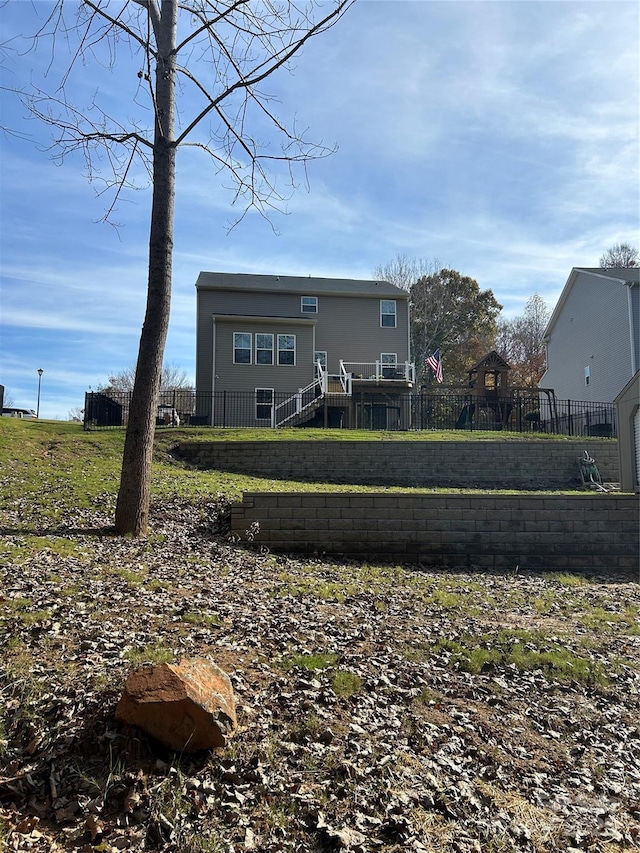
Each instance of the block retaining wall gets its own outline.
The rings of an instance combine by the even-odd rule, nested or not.
[[[304,481],[423,487],[542,489],[567,489],[579,485],[579,459],[586,448],[595,460],[603,481],[620,482],[617,440],[566,440],[440,441],[338,441],[236,442],[183,442],[175,449],[176,455],[201,468],[222,470],[263,477]]]
[[[542,570],[587,572],[600,574],[623,573],[638,577],[639,531],[638,498],[631,495],[610,494],[505,496],[477,495],[435,495],[375,493],[249,493],[232,508],[231,532],[243,540],[254,521],[260,526],[254,542],[276,551],[340,556],[384,562],[402,562],[432,566],[508,570]]]

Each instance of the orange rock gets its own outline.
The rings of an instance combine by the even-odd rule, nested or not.
[[[178,751],[191,752],[224,746],[237,730],[234,695],[229,676],[213,662],[205,658],[184,659],[177,664],[162,664],[142,667],[129,675],[116,710],[116,719],[126,724],[137,726],[171,749]]]

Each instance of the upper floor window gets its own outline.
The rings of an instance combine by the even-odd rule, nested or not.
[[[396,300],[380,300],[380,321],[381,327],[388,327],[395,328],[397,324],[396,319]]]
[[[273,360],[274,338],[273,334],[256,333],[255,338],[255,363],[258,365],[273,365]]]
[[[584,376],[585,386],[591,385],[590,384],[590,367],[588,366],[584,368]]]
[[[233,336],[233,344],[234,348],[233,353],[233,358],[234,364],[251,364],[252,333],[235,332]]]
[[[315,296],[301,296],[301,313],[318,313],[318,298]]]
[[[326,371],[327,365],[327,351],[314,351],[314,362],[316,365],[319,361],[321,366]]]
[[[296,336],[287,334],[278,334],[278,365],[295,365]]]

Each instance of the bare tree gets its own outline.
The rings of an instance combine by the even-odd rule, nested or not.
[[[329,0],[325,6],[312,0],[300,4],[278,0],[255,3],[244,0],[114,0],[54,0],[50,17],[34,38],[32,49],[71,48],[71,61],[53,90],[34,85],[21,93],[32,114],[56,128],[55,146],[60,155],[79,150],[85,155],[89,176],[96,174],[102,156],[111,171],[107,183],[115,189],[114,204],[123,188],[134,183],[136,161],[142,161],[150,176],[152,192],[146,312],[142,328],[114,523],[120,534],[144,535],[148,524],[153,437],[170,306],[172,271],[176,153],[180,146],[194,145],[209,156],[216,171],[225,170],[234,180],[236,201],[267,214],[284,199],[267,169],[277,161],[289,166],[329,154],[332,150],[308,142],[295,128],[287,129],[274,112],[269,95],[260,86],[277,70],[286,66],[309,39],[329,29],[355,0]],[[127,114],[110,114],[107,100],[101,104],[96,95],[89,105],[74,105],[69,96],[71,76],[77,72],[86,75],[86,66],[93,60],[106,73],[118,72],[121,61],[128,72],[120,77],[124,97],[129,82],[132,58],[137,68],[134,95],[127,103]],[[263,147],[249,129],[254,118],[259,134],[266,118],[277,129],[283,141],[278,153]],[[177,90],[179,80],[182,95],[189,89],[200,101],[192,112],[191,102],[182,96],[178,111]]]
[[[194,390],[193,384],[184,369],[174,364],[166,364],[162,367],[160,383],[160,391],[186,390]],[[136,366],[133,365],[116,373],[108,376],[108,384],[99,387],[99,393],[119,392],[132,392],[135,384]]]
[[[70,421],[82,423],[84,419],[84,410],[81,406],[76,406],[68,410],[68,415],[67,419]]]
[[[607,250],[600,258],[600,267],[605,268],[627,268],[636,266],[638,263],[638,249],[626,243],[616,243]]]
[[[541,296],[536,293],[527,302],[522,315],[511,319],[502,319],[498,323],[497,350],[509,364],[511,368],[510,380],[511,384],[532,387],[537,385],[546,370],[546,349],[544,341],[544,334],[551,315],[551,311]]]
[[[427,260],[429,259],[410,257],[401,253],[397,253],[395,258],[385,264],[376,267],[373,274],[375,279],[379,281],[386,281],[410,292],[414,284],[420,279],[438,272],[443,266],[438,259]]]

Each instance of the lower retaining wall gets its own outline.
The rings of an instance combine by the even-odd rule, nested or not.
[[[216,469],[262,477],[292,480],[382,486],[535,489],[567,489],[580,485],[579,460],[586,448],[595,461],[604,482],[620,482],[618,442],[611,440],[504,440],[419,441],[291,441],[183,442],[175,448],[176,455],[199,468]]]
[[[363,493],[271,493],[245,492],[242,503],[232,506],[232,533],[242,540],[250,539],[275,551],[333,555],[384,562],[403,562],[433,566],[509,570],[542,570],[638,574],[639,554],[638,497],[610,493],[606,494],[506,496]]]

